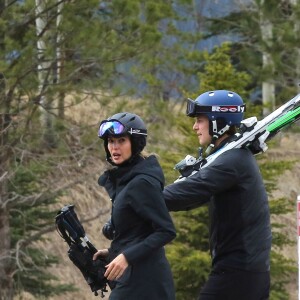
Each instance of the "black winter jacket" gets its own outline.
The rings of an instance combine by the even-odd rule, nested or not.
[[[201,206],[205,203],[209,203],[210,211],[210,248],[212,259],[213,268],[221,267],[239,269],[249,271],[269,271],[269,256],[271,245],[271,235],[269,209],[266,191],[263,182],[256,160],[250,151],[246,149],[232,149],[220,155],[208,166],[182,181],[176,182],[164,188],[164,196],[168,209],[172,211],[187,210]]]
[[[111,260],[115,258],[118,254],[123,253],[127,260],[129,265],[122,277],[118,281],[110,296],[110,299],[117,300],[139,300],[144,299],[155,300],[175,300],[175,294],[172,276],[169,264],[165,256],[164,246],[176,236],[175,229],[171,217],[165,204],[162,192],[164,184],[164,178],[162,170],[155,156],[151,156],[145,159],[140,157],[128,166],[119,167],[105,172],[99,179],[99,184],[105,187],[112,201],[112,210],[111,221],[115,231],[114,237],[109,250]]]

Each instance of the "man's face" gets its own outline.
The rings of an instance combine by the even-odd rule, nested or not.
[[[207,116],[203,115],[200,115],[196,117],[195,122],[193,126],[193,129],[196,133],[198,137],[199,143],[202,147],[207,147],[211,142],[212,137],[209,134],[209,120]]]

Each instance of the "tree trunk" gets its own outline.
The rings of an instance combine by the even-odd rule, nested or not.
[[[5,205],[7,198],[7,186],[8,182],[7,178],[8,174],[7,140],[7,129],[10,123],[9,108],[6,99],[6,86],[4,74],[0,73],[0,300],[11,300],[13,296],[11,269],[11,259],[10,254],[11,242],[10,238],[9,215],[8,211],[6,209]],[[0,46],[1,50],[4,50],[4,33],[2,33],[0,37]],[[5,0],[0,0],[0,16],[5,8]]]
[[[62,11],[64,3],[62,2],[58,4],[57,11],[57,16],[56,23],[57,27],[56,50],[56,84],[60,84],[61,79],[61,75],[63,68],[63,56],[61,47],[62,39],[62,35],[60,27],[62,20]],[[64,119],[64,113],[65,115],[64,108],[64,99],[65,95],[63,92],[59,92],[58,97],[58,116],[60,119]]]
[[[262,51],[263,65],[263,70],[268,70],[270,73],[267,77],[262,83],[262,92],[263,114],[264,116],[268,114],[275,109],[275,85],[272,79],[274,72],[274,64],[272,58],[268,49],[272,49],[273,29],[273,25],[266,17],[263,13],[263,8],[260,11],[260,26],[262,38],[266,46]],[[261,0],[261,8],[264,4],[264,0]]]
[[[50,148],[55,147],[56,144],[54,136],[53,121],[51,113],[52,105],[51,101],[46,97],[46,92],[47,88],[50,78],[50,65],[46,58],[46,44],[44,40],[44,36],[46,35],[46,26],[47,22],[43,14],[46,14],[45,9],[46,5],[45,0],[35,0],[36,6],[36,33],[38,38],[37,43],[37,47],[39,64],[38,69],[39,91],[39,100],[41,114],[40,121],[44,132],[43,137],[45,146]]]
[[[9,215],[8,211],[4,208],[0,208],[0,300],[11,300],[13,297],[13,283],[11,267],[10,244],[10,236],[9,219]],[[6,185],[1,182],[0,191],[1,196],[5,193],[4,189]],[[1,197],[0,205],[2,205],[4,199]]]
[[[7,189],[8,184],[9,162],[8,156],[7,137],[8,135],[7,130],[10,124],[9,108],[6,99],[5,88],[6,88],[4,75],[0,72],[0,300],[8,300],[12,299],[13,293],[12,285],[13,283],[11,273],[11,258],[10,253],[11,243],[10,236],[9,217],[9,213],[6,209],[6,201],[8,196]]]
[[[297,11],[297,6],[299,6],[300,5],[298,0],[291,0],[292,7],[292,11],[294,11],[293,17],[294,25],[294,37],[295,35],[296,39],[299,39],[300,35],[300,22],[298,16],[295,12]],[[300,52],[300,48],[298,47],[296,47],[295,52],[296,50],[295,70],[296,68],[296,81],[295,83],[297,87],[297,92],[300,93]]]

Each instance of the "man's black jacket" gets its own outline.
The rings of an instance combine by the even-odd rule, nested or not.
[[[208,166],[182,181],[179,181],[165,187],[164,192],[165,201],[170,211],[190,210],[209,202],[210,212],[210,246],[213,267],[226,267],[252,271],[269,271],[269,256],[271,245],[271,235],[269,209],[267,195],[259,169],[253,154],[248,149],[232,149],[220,155]]]

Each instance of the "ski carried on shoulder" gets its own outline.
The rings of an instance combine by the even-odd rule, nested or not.
[[[300,94],[299,94],[278,108],[260,121],[258,121],[256,117],[251,117],[241,121],[240,132],[236,133],[234,137],[231,141],[216,152],[210,155],[206,158],[202,158],[201,152],[198,159],[190,155],[188,155],[173,168],[180,172],[181,176],[176,181],[184,180],[185,178],[194,174],[201,169],[210,165],[218,156],[227,151],[236,148],[249,148],[254,155],[264,152],[268,149],[267,142],[275,136],[279,131],[300,119]]]

